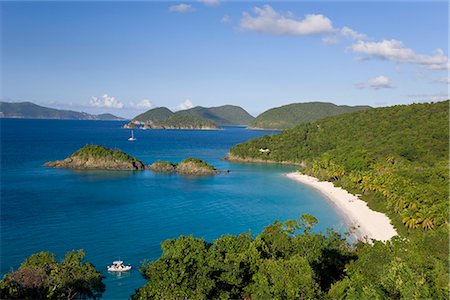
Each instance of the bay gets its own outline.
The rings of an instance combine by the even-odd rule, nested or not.
[[[225,234],[237,234],[250,231],[255,235],[276,219],[281,220],[294,219],[305,213],[314,215],[319,221],[316,231],[324,231],[330,227],[342,232],[346,230],[342,219],[328,202],[316,191],[284,177],[284,173],[294,171],[295,167],[272,165],[232,163],[223,160],[231,146],[275,131],[248,130],[241,127],[227,127],[222,130],[135,130],[134,134],[137,140],[133,142],[127,141],[131,131],[120,128],[125,122],[113,121],[79,121],[55,120],[0,119],[1,156],[0,223],[1,244],[0,259],[2,275],[18,267],[23,260],[30,255],[41,251],[50,251],[62,259],[65,253],[73,249],[85,249],[88,260],[104,273],[106,288],[103,299],[126,299],[145,282],[137,269],[144,259],[153,260],[161,256],[160,243],[166,239],[190,234],[211,241]],[[187,157],[201,158],[221,170],[230,170],[230,173],[209,177],[188,177],[176,175],[155,174],[150,171],[134,172],[112,171],[78,171],[46,168],[41,165],[45,162],[67,157],[85,144],[97,144],[124,151],[148,164],[158,159],[178,162]],[[106,265],[119,258],[132,265],[135,269],[120,276],[106,272]]]

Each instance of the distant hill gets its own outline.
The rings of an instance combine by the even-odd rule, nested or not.
[[[0,102],[0,118],[23,118],[46,119],[59,119],[82,120],[124,120],[124,119],[111,114],[104,114],[96,115],[90,114],[83,112],[79,112],[68,110],[61,110],[40,106],[30,102],[19,102],[15,103],[5,102]]]
[[[154,108],[133,118],[134,121],[145,122],[151,121],[156,122],[164,121],[173,116],[187,116],[195,118],[197,120],[207,120],[219,126],[247,125],[255,118],[249,114],[249,113],[239,106],[227,105],[223,105],[223,106],[206,108],[198,106],[190,109],[178,111],[174,113],[165,107]],[[190,120],[195,120],[191,118]]]
[[[175,114],[172,111],[165,107],[160,107],[152,109],[151,109],[133,118],[133,120],[144,122],[148,121],[150,120],[154,122],[157,121],[162,121],[170,117]]]
[[[286,129],[302,123],[311,122],[325,117],[372,108],[369,106],[348,106],[344,105],[340,106],[331,103],[319,102],[310,102],[308,103],[296,103],[270,109],[256,117],[249,125],[250,128],[267,129]]]
[[[220,126],[247,125],[255,118],[242,108],[238,106],[228,105],[222,105],[224,106],[206,108],[199,106],[189,109],[176,112],[176,114],[181,115],[188,115],[208,119]]]
[[[187,115],[181,115],[175,114],[170,117],[164,120],[158,121],[154,121],[150,127],[154,129],[200,129],[204,130],[215,129],[220,129],[215,123],[208,119]]]

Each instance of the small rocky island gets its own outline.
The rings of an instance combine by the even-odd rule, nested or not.
[[[44,166],[58,168],[63,168],[83,170],[142,170],[146,169],[144,163],[129,155],[119,150],[115,150],[97,145],[86,145],[74,153],[69,157],[63,160],[59,160],[45,163]]]
[[[196,176],[213,175],[221,173],[221,171],[217,170],[213,166],[208,164],[204,161],[199,159],[193,158],[187,158],[178,164],[167,161],[163,162],[164,161],[157,161],[147,167],[154,172],[174,173],[175,172],[179,174]]]

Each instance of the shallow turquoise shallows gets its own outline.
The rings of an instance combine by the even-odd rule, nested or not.
[[[234,127],[211,131],[134,130],[135,142],[129,142],[130,130],[120,129],[124,122],[1,119],[1,270],[3,274],[17,268],[26,257],[41,250],[55,253],[59,258],[72,249],[84,249],[87,253],[86,259],[104,272],[106,289],[103,299],[126,299],[145,283],[137,269],[144,259],[154,260],[161,254],[160,243],[166,239],[190,234],[210,241],[225,234],[236,234],[250,231],[256,235],[267,225],[277,219],[282,220],[293,219],[304,213],[312,214],[320,220],[316,230],[324,232],[327,226],[345,232],[343,220],[320,193],[282,176],[287,172],[296,170],[292,167],[268,165],[230,163],[223,160],[230,147],[238,143],[273,132],[269,131],[255,131]],[[209,177],[185,177],[177,175],[154,174],[150,171],[134,172],[112,171],[77,171],[47,168],[42,166],[43,162],[66,158],[85,144],[99,144],[107,147],[120,149],[149,164],[158,159],[176,162],[188,157],[200,158],[220,169],[232,172]],[[106,266],[118,258],[132,265],[135,269],[120,276],[106,273]]]

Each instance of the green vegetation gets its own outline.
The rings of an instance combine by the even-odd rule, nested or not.
[[[55,255],[48,252],[41,252],[30,256],[23,262],[17,271],[6,274],[0,282],[0,299],[86,299],[91,298],[96,299],[100,298],[105,289],[105,285],[102,283],[103,277],[95,268],[91,263],[83,261],[85,254],[83,250],[67,252],[64,260],[60,263],[56,261]]]
[[[166,119],[172,116],[174,113],[167,108],[165,107],[159,107],[157,108],[151,109],[133,118],[133,120],[144,122],[152,120],[153,122],[157,121],[161,121]]]
[[[184,164],[188,164],[189,163],[193,164],[198,167],[204,169],[215,170],[215,168],[211,165],[202,160],[195,158],[189,157],[191,158],[184,159],[181,163],[180,165]]]
[[[0,117],[9,118],[25,118],[48,119],[62,119],[85,120],[124,120],[118,117],[111,114],[106,114],[94,115],[86,113],[67,110],[61,110],[40,106],[30,102],[11,103],[7,102],[0,102]]]
[[[238,106],[228,105],[223,106],[207,108],[198,106],[193,108],[176,112],[177,115],[193,116],[210,120],[216,124],[220,126],[244,125],[248,125],[254,118],[246,111],[242,108]]]
[[[373,109],[332,117],[301,125],[277,135],[267,136],[238,145],[229,150],[232,157],[276,161],[288,161],[305,164],[302,172],[330,181],[352,192],[363,194],[363,198],[373,209],[388,213],[396,224],[403,223],[407,229],[421,228],[426,230],[448,225],[448,172],[449,134],[448,123],[449,101],[430,104],[419,104]],[[268,148],[270,153],[260,153],[259,148]]]
[[[191,116],[178,115],[176,114],[167,119],[160,121],[154,121],[152,127],[155,128],[181,129],[198,129],[207,128],[216,129],[219,127],[214,123],[207,119]]]
[[[248,126],[252,128],[277,129],[285,129],[293,127],[296,125],[303,123],[311,122],[321,118],[367,109],[372,108],[369,106],[339,106],[331,103],[313,102],[307,103],[296,103],[270,109],[256,117]]]
[[[198,106],[190,109],[178,111],[174,113],[165,107],[161,107],[149,110],[148,111],[133,118],[133,121],[145,122],[152,122],[155,127],[194,127],[196,126],[211,127],[215,128],[219,126],[246,125],[250,123],[254,118],[239,106],[225,105],[223,106],[207,108]]]
[[[117,160],[131,163],[135,163],[139,162],[137,159],[119,150],[115,150],[107,148],[102,146],[96,145],[86,145],[81,148],[71,155],[71,157],[75,157],[83,159],[93,158],[100,159]]]
[[[210,243],[198,238],[181,236],[177,239],[169,239],[162,243],[163,254],[154,262],[144,262],[140,270],[148,282],[133,295],[133,299],[318,299],[385,299],[390,298],[401,299],[418,299],[423,298],[448,299],[448,258],[446,252],[442,253],[437,252],[445,242],[433,236],[427,240],[424,235],[407,240],[397,237],[388,243],[375,242],[371,244],[358,243],[352,246],[339,234],[330,230],[325,234],[311,232],[318,220],[308,215],[303,215],[299,221],[275,222],[264,229],[262,233],[255,238],[250,234],[226,235]],[[439,245],[435,247],[429,241],[438,241]],[[431,235],[441,235],[435,230]]]

